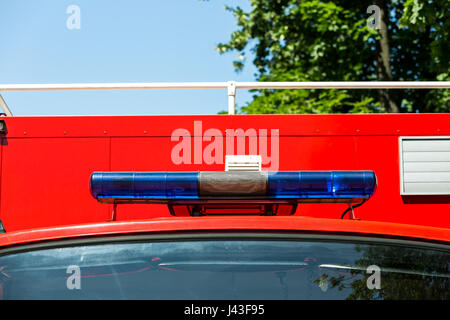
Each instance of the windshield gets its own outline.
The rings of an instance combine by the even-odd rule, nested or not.
[[[0,256],[0,294],[2,299],[450,299],[449,274],[450,251],[446,250],[437,250],[400,245],[333,241],[269,240],[235,239],[237,240],[154,241],[128,242],[109,244],[99,244],[37,250]]]

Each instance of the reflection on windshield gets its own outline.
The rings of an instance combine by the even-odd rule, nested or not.
[[[450,253],[445,251],[379,244],[356,244],[347,242],[228,240],[186,241],[107,244],[40,250],[0,257],[0,296],[4,299],[312,299],[449,299],[449,271]],[[78,287],[68,285],[77,276]],[[379,273],[367,271],[374,265]],[[78,274],[71,270],[79,270]]]

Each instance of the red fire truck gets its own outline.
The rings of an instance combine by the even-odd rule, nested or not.
[[[264,115],[10,117],[1,117],[0,172],[0,299],[352,299],[450,299],[450,114],[375,114],[371,115]]]

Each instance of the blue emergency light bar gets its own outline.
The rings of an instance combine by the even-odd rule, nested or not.
[[[98,201],[108,203],[167,203],[171,201],[208,200],[297,200],[301,202],[351,202],[369,199],[376,190],[377,180],[373,171],[298,171],[276,172],[231,172],[95,172],[91,175],[90,184],[91,193]]]

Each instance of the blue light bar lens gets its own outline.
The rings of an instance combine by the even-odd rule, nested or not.
[[[97,199],[143,199],[198,199],[198,172],[120,172],[116,173],[110,172],[96,172],[91,175],[90,186],[92,195]]]
[[[369,198],[375,191],[377,182],[374,172],[370,171],[324,171],[310,172],[306,171],[304,172],[270,172],[268,176],[269,194],[269,198],[286,199],[293,199],[297,198],[301,199],[316,198]]]
[[[246,199],[250,198],[261,199],[329,199],[333,200],[345,199],[369,199],[376,190],[377,183],[375,174],[371,171],[307,171],[297,172],[261,172],[260,176],[254,177],[255,183],[259,185],[254,194],[251,192],[235,193],[236,184],[245,183],[251,191],[251,180],[249,185],[249,176],[242,172],[242,182],[240,177],[236,178],[236,172],[231,182],[229,173],[223,172],[214,175],[214,187],[219,189],[221,193],[211,196],[200,196],[209,193],[201,188],[211,188],[211,181],[206,181],[209,175],[202,175],[197,172],[96,172],[92,174],[90,182],[91,194],[100,201],[113,200],[129,201],[131,203],[135,200],[167,200],[200,199],[233,199],[238,198]],[[226,190],[230,190],[230,194],[228,197]]]

